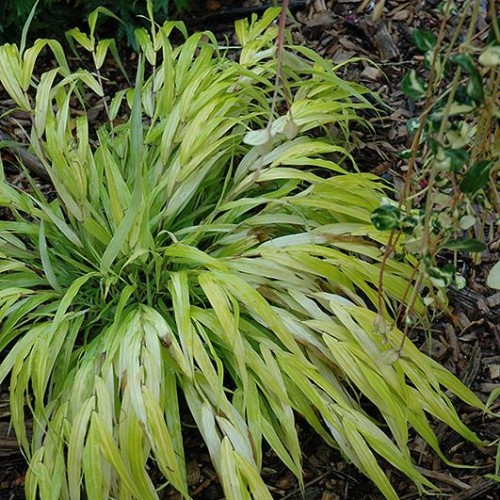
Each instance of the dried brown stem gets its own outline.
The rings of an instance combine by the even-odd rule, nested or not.
[[[20,159],[20,160],[27,169],[36,176],[46,181],[50,181],[50,177],[47,171],[43,165],[38,159],[37,157],[28,151],[23,146],[16,144],[11,144],[14,142],[10,136],[0,130],[0,141],[3,141],[11,143],[6,149],[10,151],[14,155]]]

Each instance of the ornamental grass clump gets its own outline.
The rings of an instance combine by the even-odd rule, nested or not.
[[[140,51],[135,87],[105,97],[100,71],[110,42],[94,40],[95,17],[90,18],[90,36],[79,32],[75,37],[95,59],[96,72],[70,71],[59,44],[40,40],[30,50],[7,44],[0,48],[0,80],[18,107],[32,116],[31,148],[50,175],[54,197],[47,199],[27,172],[30,190],[18,190],[1,174],[0,204],[10,217],[0,223],[0,351],[6,354],[0,365],[0,383],[9,380],[12,425],[31,466],[25,481],[28,499],[157,498],[157,488],[147,471],[154,466],[184,498],[189,498],[183,447],[183,425],[189,411],[207,447],[227,499],[272,498],[260,474],[264,450],[270,448],[301,482],[301,448],[295,420],[298,415],[372,480],[387,498],[398,498],[378,460],[380,456],[424,489],[433,487],[413,465],[407,443],[411,427],[444,459],[429,420],[436,417],[476,444],[481,441],[461,422],[448,397],[452,393],[476,408],[482,403],[450,373],[418,350],[394,325],[381,335],[375,327],[379,272],[387,235],[373,227],[369,216],[381,202],[384,187],[374,176],[356,172],[346,146],[351,120],[358,120],[357,109],[369,106],[361,87],[338,78],[332,65],[304,47],[288,47],[283,55],[282,80],[287,82],[286,99],[281,89],[273,103],[276,74],[274,8],[258,20],[237,22],[236,31],[242,46],[235,62],[209,33],[196,33],[174,48],[169,41],[171,30],[184,28],[174,23],[138,32]],[[410,263],[386,260],[382,295],[388,316],[403,296],[413,270]],[[109,122],[93,130],[84,108],[90,93],[106,98]],[[37,54],[48,42],[59,64],[36,79],[32,74]],[[332,140],[309,133],[333,123],[343,133]],[[367,413],[360,402],[366,398],[378,409],[378,419]],[[29,440],[24,423],[33,419],[33,434]]]

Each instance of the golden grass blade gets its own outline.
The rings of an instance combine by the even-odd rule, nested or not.
[[[42,221],[40,225],[39,242],[41,262],[46,276],[49,283],[56,291],[60,291],[61,287],[57,279],[49,254],[47,246],[47,242],[45,236],[44,222]]]
[[[354,424],[348,419],[344,418],[342,421],[342,426],[348,440],[362,465],[365,472],[374,482],[388,500],[398,500],[398,496],[380,467],[377,463],[375,458]]]
[[[92,421],[94,424],[99,437],[99,445],[101,452],[108,462],[111,464],[118,474],[125,487],[137,498],[145,499],[156,498],[148,491],[144,491],[135,481],[132,477],[120,455],[119,450],[109,430],[98,413],[94,412],[92,415]]]
[[[109,464],[105,465],[100,452],[99,434],[93,419],[91,418],[86,441],[82,456],[82,467],[84,475],[85,488],[88,498],[104,498],[109,496],[109,482],[104,477],[109,475]],[[106,481],[108,483],[107,488],[105,485]]]
[[[130,204],[124,218],[119,224],[101,259],[100,266],[100,271],[105,274],[110,270],[113,263],[120,253],[120,252],[124,252],[127,247],[127,240],[133,227],[136,223],[141,211],[143,202],[141,186],[137,184],[135,187],[131,197]]]
[[[100,69],[104,63],[106,55],[112,44],[115,43],[113,39],[104,39],[98,41],[95,53],[95,64],[97,69]]]
[[[73,28],[66,33],[66,38],[70,37],[74,39],[79,45],[89,52],[93,52],[94,48],[94,44],[92,38],[83,33],[79,28]]]
[[[21,56],[16,45],[10,44],[5,44],[0,47],[0,82],[11,97],[22,110],[27,111],[31,111],[31,105],[28,96],[22,89],[21,80],[22,71]]]
[[[150,448],[145,438],[145,433],[134,411],[134,405],[125,393],[122,403],[122,413],[118,430],[118,438],[120,446],[120,453],[137,487],[142,493],[141,498],[154,500],[158,498],[155,488],[149,475],[146,467],[146,463],[150,452]],[[130,492],[125,493],[130,495]]]
[[[248,488],[251,493],[251,497],[257,500],[271,500],[273,497],[265,485],[262,479],[251,462],[249,462],[243,457],[239,453],[235,453],[234,456],[235,464],[240,474],[248,485]]]
[[[91,397],[85,402],[73,424],[68,444],[67,471],[69,495],[72,500],[79,500],[81,496],[82,465],[82,461],[85,448],[85,439],[90,423],[91,417],[91,413],[94,409],[95,403],[95,398]],[[87,436],[87,446],[89,439]]]
[[[185,464],[182,456],[175,445],[163,416],[157,400],[148,389],[144,389],[144,398],[147,416],[147,431],[152,449],[159,468],[176,489],[185,498],[189,498],[185,469]]]
[[[174,311],[177,333],[186,362],[189,367],[190,372],[194,372],[194,363],[193,365],[194,352],[193,333],[190,312],[190,299],[188,277],[187,273],[182,271],[177,273],[172,273],[169,284],[169,288],[174,306]]]
[[[41,210],[47,217],[64,235],[71,243],[78,247],[83,247],[82,243],[80,239],[77,235],[75,231],[62,219],[56,215],[49,206],[39,205]]]
[[[221,442],[221,450],[220,473],[221,480],[223,484],[224,490],[229,498],[240,499],[245,500],[250,498],[247,490],[238,472],[235,461],[235,454],[229,439],[225,436]]]
[[[133,96],[131,112],[129,134],[128,133],[130,153],[129,151],[129,163],[128,168],[132,173],[131,178],[135,179],[136,187],[142,187],[143,175],[141,165],[143,158],[144,139],[143,135],[142,114],[142,107],[141,103],[142,95],[144,64],[141,55],[139,58],[135,86]]]

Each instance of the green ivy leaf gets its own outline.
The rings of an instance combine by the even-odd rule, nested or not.
[[[454,279],[454,285],[457,290],[461,290],[465,288],[466,284],[466,282],[465,278],[461,275],[459,275],[457,274]]]
[[[442,148],[441,144],[435,139],[431,137],[432,138],[429,138],[428,142],[431,152],[435,157]]]
[[[390,230],[398,226],[400,219],[401,215],[400,210],[396,207],[392,205],[383,205],[373,211],[370,218],[372,222],[376,229],[381,230]]]
[[[470,79],[467,85],[467,93],[473,101],[479,104],[484,103],[484,92],[482,78],[478,75],[471,75]]]
[[[467,85],[466,90],[469,97],[477,103],[484,103],[484,92],[482,78],[472,58],[469,54],[456,54],[450,59],[465,71],[470,77],[470,79]]]
[[[433,32],[416,29],[413,31],[412,36],[414,43],[418,50],[425,52],[432,50],[435,46],[437,42],[437,39]]]
[[[478,72],[474,64],[472,57],[468,54],[456,54],[451,57],[452,62],[453,62],[459,66],[467,73],[471,75]]]
[[[453,172],[459,172],[463,166],[467,161],[469,156],[467,151],[463,149],[447,149],[443,151],[445,156],[449,162],[449,169]]]
[[[243,140],[244,143],[253,146],[259,146],[267,144],[272,141],[272,136],[269,129],[267,128],[255,130],[251,130],[246,133]]]
[[[489,182],[489,177],[490,169],[493,163],[491,160],[483,160],[475,163],[467,172],[462,179],[460,184],[460,188],[463,193],[474,193],[485,186]]]
[[[433,267],[428,267],[427,272],[431,281],[436,287],[443,288],[450,286],[453,283],[456,271],[454,266],[450,262],[441,268]]]
[[[412,215],[407,215],[403,220],[401,225],[402,229],[402,231],[406,234],[413,234],[413,233],[418,225],[419,221],[419,218]]]
[[[443,247],[454,251],[462,251],[474,253],[480,253],[486,250],[486,245],[482,242],[478,240],[474,239],[464,238],[460,238],[448,241]]]
[[[413,69],[404,75],[401,85],[403,92],[411,99],[415,101],[419,99],[425,95],[427,88],[427,83],[421,78],[417,76],[416,71]]]
[[[460,218],[459,223],[460,228],[464,230],[464,231],[470,229],[476,222],[476,218],[474,215],[468,214]]]
[[[489,273],[487,279],[486,283],[488,287],[500,290],[500,262],[497,262],[493,267]]]
[[[500,65],[500,45],[493,45],[487,47],[481,54],[479,57],[479,61],[482,66],[492,68]]]
[[[455,3],[447,1],[444,1],[439,4],[438,8],[442,16],[446,15],[453,16],[454,16],[458,14],[458,9]]]
[[[437,54],[433,51],[426,51],[424,58],[424,67],[429,71],[433,66],[435,74],[435,82],[439,82],[442,78],[447,72],[448,66],[447,62],[441,54]]]
[[[411,158],[413,154],[413,150],[411,149],[406,149],[399,152],[398,152],[396,156],[401,159],[407,159]]]
[[[451,59],[451,61],[464,70],[470,77],[466,90],[467,94],[472,100],[478,104],[482,104],[484,101],[484,97],[483,80],[472,58],[469,54],[455,54]]]
[[[419,127],[419,122],[418,118],[412,117],[406,123],[406,127],[409,134],[413,136],[417,131]]]

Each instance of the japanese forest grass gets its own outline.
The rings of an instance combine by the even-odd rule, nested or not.
[[[375,329],[378,278],[386,236],[370,224],[370,213],[382,203],[383,187],[375,176],[357,172],[348,149],[349,128],[359,108],[369,107],[363,87],[340,80],[331,64],[303,47],[287,47],[282,64],[291,108],[287,113],[282,89],[272,104],[276,71],[274,9],[259,20],[237,22],[241,52],[220,48],[210,33],[196,33],[174,48],[168,40],[174,24],[138,33],[140,52],[135,88],[105,96],[99,70],[111,42],[95,44],[92,20],[90,36],[73,33],[95,60],[96,70],[70,72],[62,49],[56,42],[39,40],[30,50],[7,44],[0,48],[0,81],[19,108],[32,116],[31,148],[50,174],[54,197],[48,200],[29,176],[30,188],[23,191],[11,186],[1,171],[0,203],[7,216],[0,224],[0,352],[6,353],[0,365],[0,382],[10,381],[11,422],[30,465],[26,480],[27,497],[47,499],[88,498],[155,499],[158,493],[147,471],[154,465],[183,497],[189,498],[183,446],[187,407],[201,434],[228,499],[272,498],[260,474],[264,451],[269,447],[301,481],[301,449],[295,421],[299,415],[329,444],[337,448],[389,498],[398,498],[379,462],[380,457],[412,479],[420,489],[433,488],[412,463],[407,443],[411,427],[444,459],[429,421],[437,418],[474,443],[481,441],[461,422],[449,399],[452,393],[476,408],[482,403],[452,375],[406,340],[401,350],[402,333],[393,325],[384,336]],[[395,305],[402,300],[412,273],[411,263],[388,260],[382,289],[388,324]],[[84,111],[85,92],[110,98],[106,108],[110,122],[93,130]],[[31,74],[38,54],[47,43],[55,54],[58,66],[36,78]],[[335,138],[315,138],[311,131],[333,124],[342,132]],[[380,411],[378,421],[363,410],[362,395]],[[25,422],[33,420],[33,436],[28,440]]]

